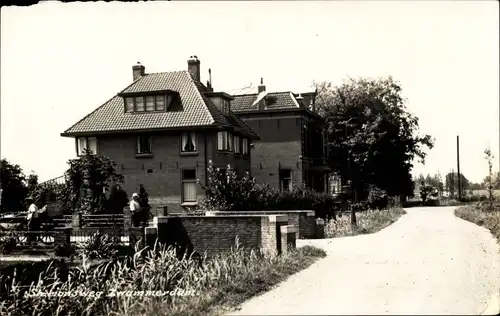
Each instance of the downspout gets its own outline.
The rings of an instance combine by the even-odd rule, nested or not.
[[[205,177],[205,187],[208,187],[208,175],[207,171],[208,167],[208,163],[207,148],[208,148],[207,143],[207,136],[205,132],[204,137],[204,150],[205,170],[204,169]]]

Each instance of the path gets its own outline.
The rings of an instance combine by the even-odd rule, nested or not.
[[[497,307],[500,294],[500,257],[498,243],[487,230],[455,217],[453,213],[454,207],[408,208],[407,213],[394,224],[375,234],[332,239],[298,241],[298,245],[310,244],[324,249],[329,255],[308,268],[292,276],[273,290],[244,303],[241,310],[235,312],[230,315],[353,315],[386,314],[399,315],[412,314],[457,315],[461,314],[478,315],[488,307],[488,312],[500,313]]]

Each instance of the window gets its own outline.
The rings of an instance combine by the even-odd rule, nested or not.
[[[292,189],[292,185],[291,170],[289,169],[281,169],[283,170],[279,170],[279,177],[280,189],[282,192],[285,191],[291,191]]]
[[[135,100],[136,111],[139,112],[143,112],[145,110],[144,105],[144,97],[136,97]]]
[[[243,155],[248,155],[249,153],[249,144],[248,139],[244,138],[243,137],[242,144],[242,151]]]
[[[185,169],[183,170],[182,171],[182,201],[183,203],[188,202],[196,202],[197,200],[197,189],[196,174],[196,170],[194,169]]]
[[[165,111],[166,107],[167,101],[170,101],[171,97],[163,95],[157,95],[155,96],[151,96],[125,97],[125,110],[127,113],[136,112],[146,112],[161,111]]]
[[[227,147],[229,151],[233,151],[233,144],[234,146],[233,139],[233,135],[230,133],[228,133],[227,136]]]
[[[181,141],[181,152],[196,152],[197,150],[196,134],[193,132],[186,132],[182,134]]]
[[[236,154],[240,154],[241,152],[241,146],[240,137],[236,135],[234,137],[234,151]]]
[[[125,98],[125,106],[126,112],[133,112],[134,110],[134,98],[130,97],[126,97],[128,98]]]
[[[139,135],[137,138],[137,154],[151,154],[152,152],[152,141],[151,136],[147,135]]]
[[[146,99],[146,111],[154,111],[155,109],[155,97],[153,96],[147,96]]]
[[[232,151],[233,147],[233,136],[231,133],[224,131],[220,132],[218,132],[217,149],[220,151]]]
[[[77,139],[77,154],[78,156],[85,155],[85,149],[89,149],[93,154],[97,154],[97,139],[94,137],[82,137]]]
[[[155,97],[155,109],[158,111],[164,111],[165,109],[165,96],[161,95]]]
[[[230,110],[230,104],[229,100],[225,99],[220,99],[220,107],[221,111],[225,114],[228,114]]]

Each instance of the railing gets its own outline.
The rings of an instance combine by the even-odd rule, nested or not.
[[[128,244],[129,240],[129,236],[125,235],[124,231],[120,229],[116,230],[105,229],[91,228],[84,228],[80,229],[72,229],[70,237],[70,243],[80,243],[88,241],[92,235],[99,231],[106,234],[110,237],[118,238],[119,242],[123,244]]]
[[[47,180],[41,183],[40,184],[40,185],[53,184],[63,184],[67,181],[65,181],[65,176],[63,175],[52,179]]]
[[[0,231],[0,240],[4,241],[5,239],[10,238],[14,238],[16,244],[16,248],[32,248],[36,246],[39,247],[52,247],[54,243],[54,231],[19,231]]]

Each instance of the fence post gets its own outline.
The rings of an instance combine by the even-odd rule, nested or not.
[[[82,213],[80,212],[76,213],[73,213],[72,216],[72,220],[71,224],[72,228],[77,230],[81,228],[82,226]]]
[[[321,239],[325,237],[325,222],[323,219],[319,218],[316,219],[315,232],[315,237],[319,239]]]
[[[63,228],[56,228],[54,231],[54,236],[53,234],[54,242],[54,250],[58,248],[59,247],[63,247],[65,248],[70,247],[71,243],[71,228],[69,227],[65,227]]]
[[[124,236],[129,236],[130,229],[132,225],[131,213],[130,208],[129,206],[125,206],[123,210],[124,231]]]

